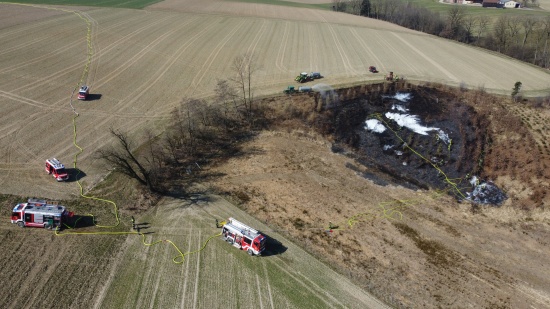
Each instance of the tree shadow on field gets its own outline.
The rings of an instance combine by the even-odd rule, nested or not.
[[[262,233],[267,239],[266,238],[265,251],[261,253],[263,257],[278,255],[284,253],[288,248],[285,246],[279,241],[262,232]]]
[[[65,169],[69,177],[68,178],[66,181],[67,182],[75,182],[80,180],[85,177],[86,177],[86,172],[85,174],[82,170],[75,168],[67,168]]]

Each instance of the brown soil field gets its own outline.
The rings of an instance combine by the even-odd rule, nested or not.
[[[516,201],[529,198],[534,180],[526,187],[513,175],[497,179],[518,199],[510,199],[500,208],[475,208],[429,191],[413,191],[397,186],[377,186],[344,166],[351,159],[330,152],[330,142],[309,129],[266,131],[248,146],[251,154],[216,168],[228,176],[209,184],[218,191],[252,198],[240,206],[261,221],[248,216],[229,202],[212,195],[199,207],[184,201],[164,200],[157,208],[142,215],[156,233],[145,237],[149,242],[161,236],[173,237],[182,248],[196,249],[215,229],[210,226],[212,219],[237,214],[282,242],[289,250],[265,259],[250,260],[247,255],[216,241],[205,253],[185,259],[185,267],[170,265],[173,251],[169,246],[145,247],[132,237],[112,237],[99,244],[95,235],[64,241],[40,229],[21,231],[4,219],[0,225],[1,248],[10,255],[0,255],[4,273],[1,282],[8,282],[0,294],[2,307],[187,307],[212,308],[216,297],[229,298],[230,307],[307,308],[303,300],[312,299],[320,308],[381,306],[366,291],[373,291],[383,302],[404,307],[536,307],[550,307],[548,260],[549,217],[543,206],[531,211],[518,210]],[[47,7],[0,4],[0,93],[0,193],[70,200],[80,194],[76,182],[57,182],[43,171],[44,159],[57,156],[70,169],[81,146],[77,167],[86,174],[82,180],[86,192],[102,181],[108,171],[94,156],[94,151],[112,143],[109,127],[131,132],[138,139],[147,129],[158,133],[174,107],[185,98],[211,98],[217,81],[233,77],[231,63],[239,54],[252,53],[258,59],[253,91],[258,98],[280,93],[300,71],[320,71],[325,77],[320,81],[335,88],[380,81],[385,73],[391,70],[413,82],[436,82],[509,95],[516,80],[522,82],[525,95],[549,95],[550,74],[543,70],[496,54],[380,22],[334,12],[227,2],[187,0],[161,2],[145,10],[70,7],[63,11]],[[542,162],[547,158],[548,111],[512,104],[507,109],[521,115],[521,122],[530,127]],[[83,82],[91,86],[91,101],[77,101],[73,91]],[[222,283],[241,272],[245,280],[225,291]],[[34,287],[33,293],[12,295],[14,286]],[[351,227],[326,233],[329,221],[344,226]],[[68,270],[60,275],[55,269],[64,266],[58,256],[67,261]],[[2,207],[3,218],[8,217],[13,200]],[[368,66],[375,65],[382,73],[368,73]],[[344,275],[335,272],[316,259],[322,260]],[[500,153],[508,163],[514,158]],[[498,159],[490,168],[498,170]]]

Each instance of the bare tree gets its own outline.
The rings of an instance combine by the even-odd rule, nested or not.
[[[152,175],[152,171],[151,167],[145,165],[145,163],[139,160],[133,152],[133,145],[126,133],[110,128],[110,133],[117,141],[117,146],[111,148],[107,148],[99,150],[98,153],[99,158],[109,163],[109,164],[114,170],[136,180],[141,184],[147,187],[152,192],[157,192],[158,189]]]
[[[494,27],[493,34],[496,40],[497,46],[497,52],[505,52],[508,46],[510,35],[508,26],[510,18],[508,15],[502,15],[495,21]]]
[[[516,45],[519,45],[520,35],[519,36],[521,25],[521,21],[522,17],[513,16],[507,19],[507,26],[509,31],[509,35],[511,40],[514,40]]]
[[[344,12],[346,9],[346,4],[347,4],[345,0],[332,0],[333,8],[333,10],[340,12]]]
[[[523,28],[523,34],[522,48],[524,48],[527,40],[529,36],[536,27],[538,23],[538,19],[535,18],[531,16],[525,16],[521,21],[521,25]]]
[[[235,82],[241,93],[242,98],[241,101],[245,109],[245,113],[248,120],[251,120],[253,103],[252,81],[252,77],[258,68],[257,66],[255,57],[251,54],[245,54],[238,56],[234,59],[232,68],[236,76],[231,80]]]
[[[465,40],[466,42],[470,42],[472,36],[473,30],[476,26],[477,25],[479,20],[476,16],[472,15],[467,15],[464,20]]]
[[[456,39],[459,37],[459,33],[464,21],[465,17],[465,8],[462,6],[454,4],[451,8],[448,13],[447,17],[446,34],[445,36],[449,38]]]
[[[480,15],[478,21],[477,37],[476,41],[480,42],[479,41],[480,38],[487,29],[490,22],[490,20],[489,16],[485,15]]]
[[[362,6],[363,0],[348,0],[350,12],[351,13],[355,15],[361,15]]]

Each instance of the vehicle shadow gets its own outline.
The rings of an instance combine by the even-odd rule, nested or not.
[[[101,94],[88,94],[87,98],[86,96],[86,101],[91,101],[100,100],[102,96]]]
[[[265,257],[277,255],[284,253],[288,248],[285,246],[279,241],[262,232],[262,233],[267,239],[266,238],[265,250],[261,255]]]
[[[85,174],[82,170],[75,168],[67,168],[65,169],[69,177],[68,178],[66,181],[67,182],[73,182],[78,181],[83,178],[86,177],[86,172]]]
[[[94,218],[93,216],[87,215],[74,215],[68,219],[66,223],[66,225],[70,228],[81,228],[90,227],[95,225]]]

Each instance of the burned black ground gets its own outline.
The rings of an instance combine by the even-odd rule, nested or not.
[[[362,174],[369,179],[377,178],[377,183],[396,183],[411,188],[431,188],[448,190],[458,197],[463,197],[465,190],[470,190],[470,185],[467,181],[470,176],[478,174],[482,171],[483,149],[488,138],[486,120],[477,114],[475,110],[451,94],[427,87],[415,87],[414,89],[402,90],[398,93],[410,93],[410,99],[405,103],[393,97],[399,91],[372,92],[354,99],[342,101],[328,112],[333,120],[332,133],[335,139],[333,151],[342,152],[354,157],[357,163],[367,168]],[[419,134],[405,127],[401,127],[393,120],[387,118],[385,113],[391,110],[396,103],[408,109],[408,114],[417,115],[422,126],[439,128],[449,137],[447,142],[438,137],[437,131],[430,131],[427,136]],[[366,119],[379,119],[388,129],[381,133],[370,132],[365,127]],[[358,171],[358,167],[351,167]]]

